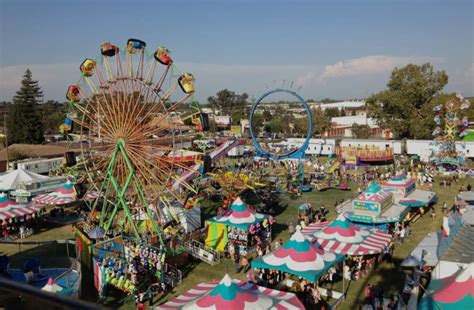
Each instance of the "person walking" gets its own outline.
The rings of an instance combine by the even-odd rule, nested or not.
[[[238,254],[236,254],[238,253],[234,254],[234,271],[235,273],[239,273],[240,271],[240,259]]]
[[[247,255],[242,255],[242,257],[240,261],[240,265],[244,274],[248,271],[249,267],[249,262],[246,256]]]
[[[21,225],[19,229],[20,233],[20,238],[23,239],[24,239],[25,235],[25,229],[23,225]]]
[[[406,231],[404,227],[402,226],[401,230],[400,231],[399,238],[401,243],[403,244],[404,242],[405,235]]]

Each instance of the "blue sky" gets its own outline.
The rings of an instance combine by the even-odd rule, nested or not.
[[[339,98],[364,97],[385,87],[390,72],[395,66],[430,61],[438,69],[446,70],[451,78],[446,91],[460,91],[469,96],[474,95],[473,24],[473,1],[283,1],[130,1],[0,0],[1,43],[0,48],[0,100],[10,100],[18,86],[24,70],[29,67],[44,90],[45,98],[63,100],[65,88],[79,78],[78,66],[85,57],[97,57],[100,42],[111,41],[122,47],[128,38],[135,37],[146,41],[149,47],[166,46],[171,50],[175,63],[182,71],[193,72],[197,79],[197,98],[203,100],[224,87],[240,92],[246,92],[257,97],[268,87],[281,86],[284,81],[295,81],[294,85],[301,86],[301,93],[308,98]]]

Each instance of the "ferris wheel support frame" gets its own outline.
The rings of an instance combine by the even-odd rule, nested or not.
[[[128,157],[124,147],[126,142],[122,139],[120,139],[117,144],[114,152],[113,152],[111,160],[107,168],[107,173],[106,177],[112,184],[117,196],[117,201],[110,216],[106,222],[104,222],[105,218],[107,215],[107,208],[103,208],[100,219],[100,226],[103,226],[105,231],[109,231],[120,205],[124,211],[129,222],[132,227],[135,237],[140,239],[140,235],[133,219],[125,197],[131,182],[133,180],[143,206],[151,225],[153,231],[158,237],[161,245],[165,246],[161,236],[162,232],[160,228],[156,224],[153,219],[148,202],[145,197],[141,184],[136,177],[135,170]],[[129,174],[123,187],[121,188],[117,180],[114,175],[114,168],[113,170],[117,155],[119,152],[123,157],[129,170]]]

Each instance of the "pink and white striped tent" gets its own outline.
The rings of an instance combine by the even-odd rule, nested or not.
[[[196,286],[187,292],[166,303],[159,306],[153,309],[197,309],[231,310],[236,309],[242,310],[265,309],[276,309],[280,310],[289,309],[305,309],[295,294],[271,289],[250,283],[231,279],[227,273],[220,282],[202,283]]]
[[[34,213],[40,210],[44,207],[43,205],[25,204],[19,204],[14,201],[10,200],[4,193],[0,193],[0,220],[9,220],[7,219],[23,216]]]
[[[68,180],[64,185],[64,186],[58,189],[53,192],[37,196],[32,199],[35,203],[49,205],[61,205],[70,203],[76,201],[77,197],[76,191],[75,191],[73,183]]]
[[[335,221],[331,222],[326,222],[308,225],[302,232],[305,237],[316,243],[316,245],[326,251],[339,254],[356,255],[360,255],[381,253],[386,246],[390,243],[392,236],[380,230],[374,230],[357,227],[348,220],[343,215],[339,215]]]

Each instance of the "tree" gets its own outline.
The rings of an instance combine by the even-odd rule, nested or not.
[[[326,110],[325,108],[324,114],[330,118],[335,117],[339,117],[340,115],[339,109],[337,108],[327,108]]]
[[[49,134],[57,133],[59,126],[63,123],[66,116],[65,110],[66,104],[51,100],[48,100],[40,106],[42,121],[45,132]]]
[[[428,63],[421,65],[410,64],[402,68],[395,68],[392,72],[386,90],[380,92],[369,97],[366,101],[369,116],[374,118],[380,127],[389,129],[399,138],[431,139],[430,132],[434,125],[432,108],[437,98],[448,81],[448,75],[443,71],[434,71],[433,66]]]
[[[10,107],[7,123],[8,133],[8,143],[18,143],[39,144],[44,141],[44,135],[43,124],[41,120],[41,116],[38,110],[39,103],[42,96],[42,92],[37,81],[32,80],[32,75],[31,70],[27,69],[21,82],[22,85],[19,91],[17,91],[13,99],[13,103]]]
[[[272,117],[272,113],[268,110],[264,110],[263,113],[263,118],[266,120],[270,120]]]
[[[361,125],[354,123],[351,128],[353,138],[364,139],[370,138],[371,136],[370,126],[364,124],[362,125]]]
[[[237,94],[234,92],[227,89],[223,89],[217,93],[215,97],[213,96],[208,97],[208,102],[212,109],[217,109],[221,110],[225,114],[229,114],[235,111],[239,111],[246,112],[245,108],[247,104],[248,94],[245,93],[241,94]]]
[[[329,129],[331,124],[331,120],[322,110],[319,106],[317,108],[313,109],[312,113],[313,119],[313,133],[316,134],[321,134],[325,131]]]
[[[346,112],[344,108],[342,109],[341,110],[339,115],[342,116],[340,117],[346,116]]]

